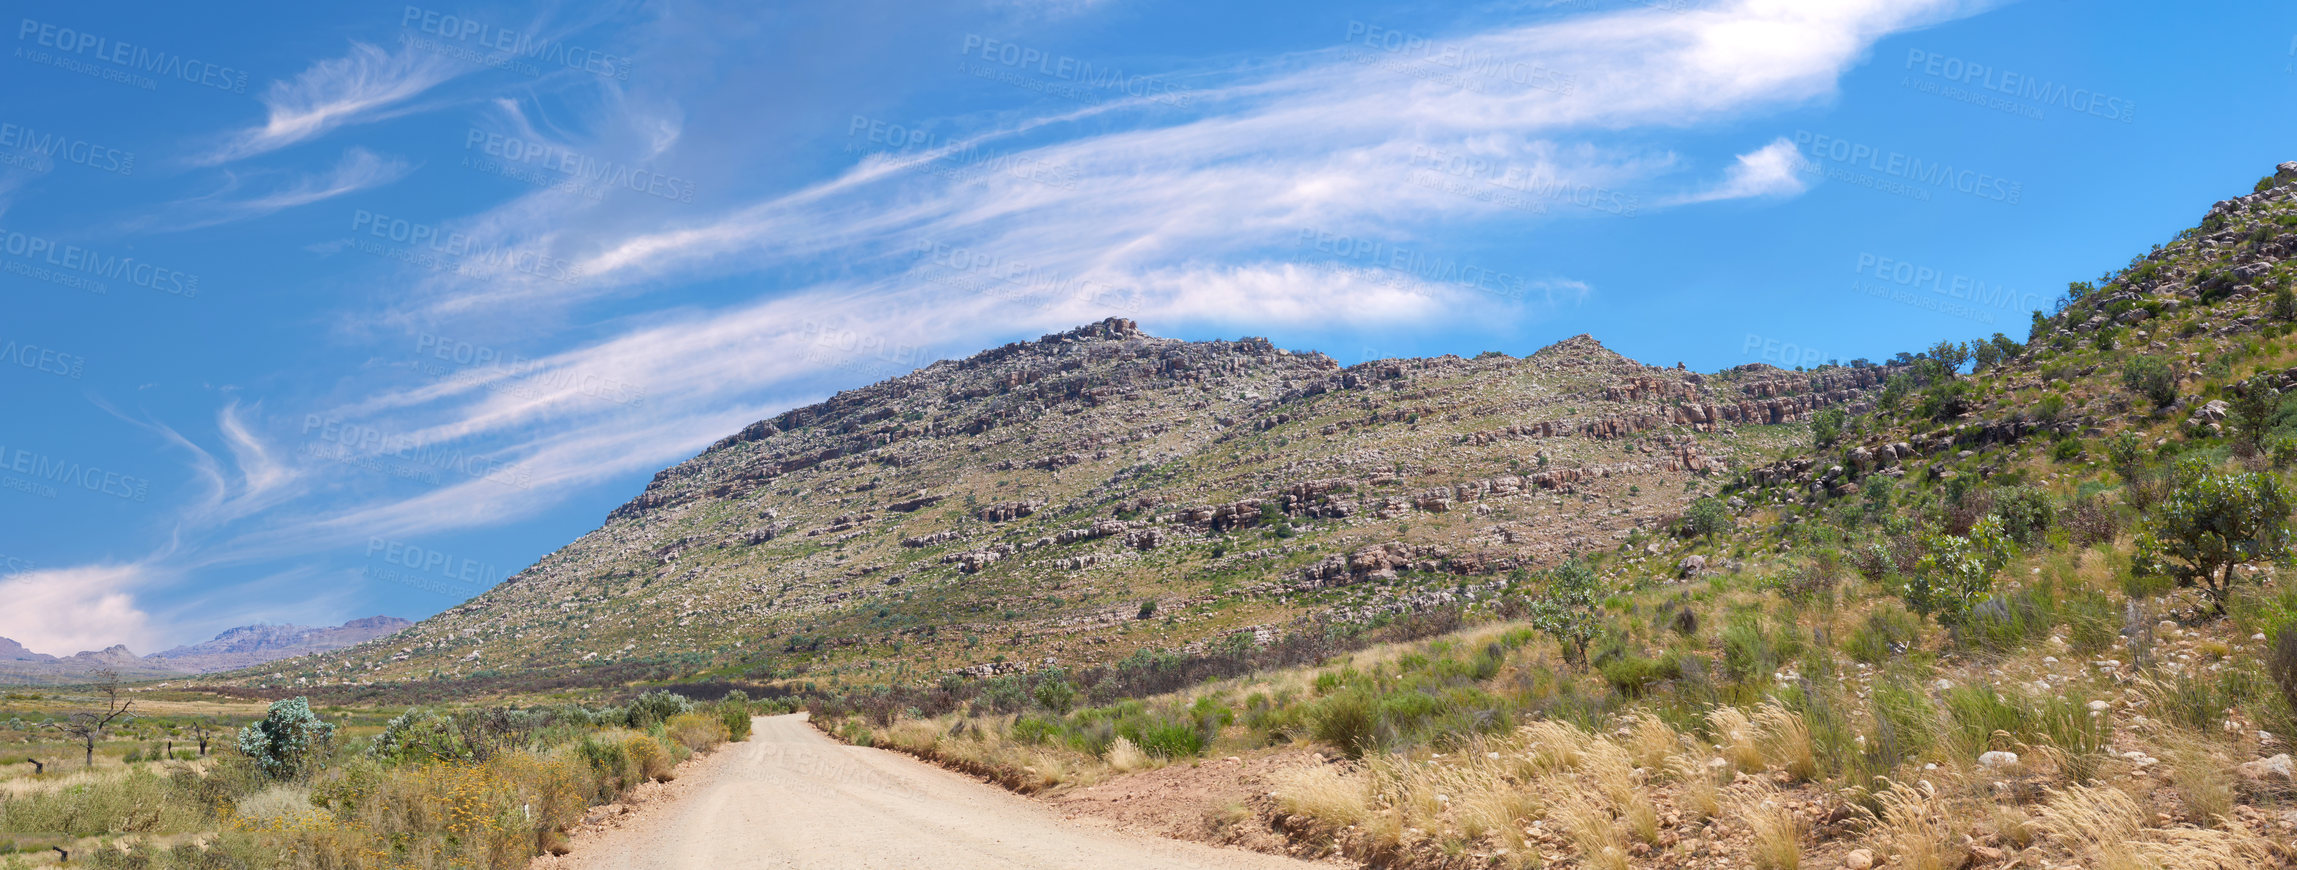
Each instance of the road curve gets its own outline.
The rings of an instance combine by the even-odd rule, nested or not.
[[[1064,820],[1040,804],[983,783],[893,752],[842,745],[823,736],[799,714],[757,718],[751,740],[717,750],[731,755],[697,774],[701,779],[676,800],[647,806],[625,826],[582,841],[555,866],[595,870],[652,870],[656,868],[803,868],[807,870],[886,868],[945,870],[1071,868],[1078,870],[1278,870],[1320,866],[1279,857],[1123,833]]]

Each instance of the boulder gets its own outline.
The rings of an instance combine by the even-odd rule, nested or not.
[[[1694,578],[1704,572],[1706,568],[1706,560],[1703,555],[1694,554],[1684,557],[1677,566],[1678,577],[1684,579]]]
[[[2297,763],[2293,763],[2291,755],[2286,752],[2268,758],[2244,763],[2237,767],[2237,772],[2244,781],[2263,786],[2289,786],[2297,783]]]

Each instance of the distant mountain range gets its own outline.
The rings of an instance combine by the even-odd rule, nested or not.
[[[138,656],[123,645],[61,657],[32,652],[13,640],[0,636],[0,684],[52,684],[84,681],[102,669],[110,668],[126,679],[148,679],[231,670],[310,653],[333,651],[398,632],[415,624],[408,620],[384,615],[348,621],[340,626],[254,625],[231,628],[200,644],[181,646],[148,656]]]

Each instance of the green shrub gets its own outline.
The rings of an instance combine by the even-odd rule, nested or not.
[[[2113,601],[2103,593],[2091,590],[2073,596],[2062,605],[2061,612],[2068,629],[2068,641],[2073,651],[2086,656],[2100,654],[2112,648],[2118,642],[2121,617]]]
[[[2064,773],[2076,784],[2085,784],[2095,779],[2104,759],[2104,748],[2110,735],[2110,728],[2102,716],[2093,716],[2082,701],[2063,695],[2055,695],[2042,700],[2033,715],[2037,729],[2045,740],[2059,751],[2059,763]]]
[[[2011,699],[2000,694],[1990,686],[1962,686],[1948,690],[1943,697],[1952,740],[1958,751],[1966,757],[1973,757],[1991,748],[1995,732],[2005,732],[2012,741],[2023,739],[2032,733],[2032,722],[2027,710]]]
[[[1899,607],[1879,604],[1868,613],[1866,620],[1853,631],[1845,643],[1845,651],[1853,660],[1879,667],[1910,650],[1920,637],[1920,618]]]
[[[1194,724],[1184,721],[1160,720],[1138,727],[1124,736],[1131,740],[1144,752],[1154,757],[1168,760],[1200,755],[1205,745],[1205,738]]]
[[[1716,498],[1706,497],[1696,501],[1687,509],[1682,522],[1682,530],[1685,537],[1700,537],[1712,540],[1715,536],[1728,533],[1735,527],[1735,521],[1727,506]]]
[[[1759,624],[1751,621],[1741,621],[1726,628],[1722,633],[1723,652],[1722,665],[1725,675],[1731,680],[1742,683],[1761,678],[1766,678],[1776,669],[1780,657]]]
[[[1597,606],[1603,596],[1596,573],[1579,561],[1574,559],[1540,574],[1546,580],[1544,590],[1527,603],[1528,621],[1533,627],[1555,639],[1566,662],[1575,666],[1584,661],[1587,647],[1597,634],[1601,624]]]
[[[1359,691],[1346,691],[1328,696],[1318,703],[1310,716],[1311,734],[1317,740],[1335,746],[1350,757],[1360,757],[1367,751],[1376,747],[1374,728],[1376,723],[1371,699]]]
[[[753,706],[746,692],[736,689],[728,692],[717,704],[717,713],[726,729],[728,741],[742,742],[747,740],[752,730]]]
[[[2140,535],[2132,566],[2135,574],[2168,576],[2180,587],[2198,587],[2211,602],[2216,614],[2222,616],[2240,563],[2278,558],[2289,551],[2291,500],[2286,486],[2274,475],[2255,473],[2207,473],[2201,459],[2180,460],[2174,489],[2149,519]]]
[[[2009,561],[2013,547],[1998,517],[1989,514],[1974,524],[1967,536],[1933,535],[1927,541],[1927,553],[1918,560],[1917,569],[1902,591],[1903,598],[1916,612],[1936,617],[1942,625],[1952,626],[1960,623],[1974,606],[1992,591],[1995,574]]]
[[[2039,542],[2055,523],[2057,511],[2055,503],[2048,494],[2033,486],[2017,486],[2000,489],[1993,498],[1993,511],[2001,520],[2003,533],[2021,546],[2031,546]]]
[[[1599,670],[1609,684],[1628,697],[1640,697],[1652,685],[1664,680],[1671,680],[1681,676],[1680,664],[1675,658],[1653,659],[1630,653],[1606,660],[1599,666]]]
[[[633,699],[626,707],[627,724],[630,728],[644,730],[655,724],[692,710],[692,702],[683,696],[670,692],[657,690],[644,693]]]
[[[239,731],[237,743],[240,752],[254,761],[267,775],[277,779],[289,779],[303,775],[313,763],[325,756],[337,727],[323,720],[309,708],[307,698],[297,697],[272,703],[265,718]]]
[[[1875,734],[1868,744],[1868,756],[1871,766],[1878,771],[1888,771],[1927,752],[1937,739],[1939,727],[1938,714],[1925,694],[1903,681],[1893,679],[1876,684],[1871,697],[1871,710],[1875,723]]]
[[[2167,407],[2177,399],[2177,377],[2165,362],[2158,358],[2141,354],[2133,356],[2125,361],[2121,374],[2124,387],[2150,400],[2158,407]]]

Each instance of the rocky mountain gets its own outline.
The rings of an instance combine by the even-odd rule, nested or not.
[[[1490,593],[1514,571],[1556,563],[1574,552],[1623,549],[1666,525],[1726,469],[1765,462],[1808,440],[1803,422],[1818,408],[1862,409],[1894,368],[1869,366],[1796,373],[1756,364],[1709,375],[1640,364],[1580,335],[1529,354],[1379,360],[1345,368],[1323,354],[1280,349],[1264,339],[1194,342],[1152,337],[1127,320],[1113,319],[931,366],[754,423],[666,471],[595,530],[482,595],[385,642],[274,664],[236,680],[277,687],[535,676],[604,683],[641,677],[861,679],[1104,661],[1144,647],[1173,647],[1248,630],[1266,633],[1305,622],[1361,622]]]
[[[137,656],[124,645],[62,657],[32,652],[12,639],[0,637],[0,684],[42,685],[85,681],[101,670],[110,669],[131,680],[164,678],[248,667],[283,658],[341,649],[400,631],[415,624],[402,618],[379,616],[352,620],[340,626],[252,625],[228,629],[205,643],[179,647],[148,656]]]
[[[381,615],[349,621],[339,626],[315,627],[292,625],[255,625],[232,628],[203,643],[178,647],[154,654],[148,659],[183,671],[202,673],[243,668],[282,658],[339,649],[394,634],[415,624],[409,620]]]
[[[85,651],[62,657],[30,652],[13,640],[0,637],[0,685],[49,685],[87,681],[101,670],[110,669],[129,680],[152,679],[184,675],[183,671],[139,657],[122,644],[99,651]]]

